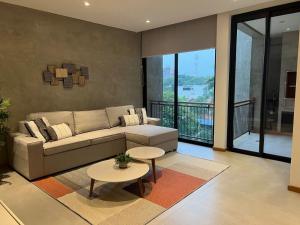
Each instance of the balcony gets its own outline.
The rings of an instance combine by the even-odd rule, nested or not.
[[[178,123],[179,137],[183,139],[202,142],[202,143],[213,144],[213,137],[214,105],[209,103],[196,103],[182,102],[178,102]],[[170,127],[174,127],[174,102],[162,101],[150,101],[150,111],[152,117],[160,118],[162,126]]]
[[[196,141],[207,144],[213,144],[214,111],[214,104],[210,103],[198,103],[182,102],[178,102],[178,123],[179,137],[183,139],[189,140]],[[237,138],[248,132],[249,133],[253,130],[253,126],[254,110],[255,101],[251,100],[244,101],[235,103],[234,115],[234,122],[235,130],[234,137]],[[174,102],[164,101],[150,101],[150,107],[151,117],[161,118],[161,125],[166,127],[170,127],[174,128],[174,116],[175,112],[174,107]],[[246,111],[247,117],[244,117]]]

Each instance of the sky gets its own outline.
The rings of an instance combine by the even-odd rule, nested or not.
[[[215,49],[205,49],[207,50],[202,50],[182,53],[178,53],[179,75],[181,75],[207,76],[214,75],[215,71]],[[174,56],[173,54],[171,55],[164,55],[163,58],[163,67],[165,68],[169,68],[167,67],[174,69]]]

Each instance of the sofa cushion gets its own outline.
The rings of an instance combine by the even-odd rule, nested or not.
[[[126,140],[130,141],[144,145],[154,146],[161,143],[172,140],[177,139],[178,139],[178,132],[176,129],[158,126],[150,125],[137,125],[139,126],[125,127]]]
[[[92,143],[91,142],[88,138],[82,137],[78,136],[74,136],[56,141],[48,142],[43,145],[44,149],[44,155],[51,155],[67,151],[84,147],[88,146]]]
[[[90,140],[92,145],[98,144],[102,143],[119,139],[124,138],[125,138],[125,134],[122,130],[114,129],[102,129],[104,130],[99,130],[85,133],[78,135],[76,135],[85,139],[89,139]]]
[[[92,110],[90,111],[74,111],[75,133],[77,134],[98,130],[105,129],[110,127],[106,112],[105,110]]]
[[[38,118],[46,117],[51,125],[55,125],[59,124],[64,123],[68,124],[71,130],[73,135],[75,134],[75,128],[74,123],[73,112],[71,111],[59,111],[55,112],[44,112],[32,113],[27,116],[27,120],[34,120]]]
[[[106,110],[110,125],[110,127],[115,127],[120,125],[120,116],[125,115],[129,115],[129,109],[134,108],[132,105],[125,105],[127,106],[110,107],[106,108]]]

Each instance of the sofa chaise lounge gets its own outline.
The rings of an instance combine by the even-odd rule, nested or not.
[[[128,113],[128,109],[133,108],[132,104],[127,106],[111,107],[99,110],[83,111],[68,111],[30,113],[25,120],[31,120],[42,117],[46,117],[51,125],[62,123],[66,123],[70,126],[73,136],[62,140],[48,142],[44,143],[38,139],[30,136],[24,125],[24,121],[19,121],[19,133],[11,133],[9,157],[11,166],[22,175],[31,180],[72,168],[114,156],[136,146],[156,146],[162,148],[167,152],[177,149],[178,139],[178,131],[175,129],[158,126],[159,120],[154,118],[148,118],[148,124],[132,126],[121,127],[119,117]]]

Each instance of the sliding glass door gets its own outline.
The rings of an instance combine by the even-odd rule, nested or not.
[[[295,97],[299,35],[300,19],[300,2],[290,4],[257,11],[235,16],[232,19],[232,32],[231,49],[229,103],[228,128],[228,148],[240,152],[285,161],[290,161],[291,153],[293,118]]]
[[[269,66],[267,74],[266,91],[266,99],[264,112],[265,118],[264,141],[264,153],[291,158],[293,124],[295,97],[296,84],[298,51],[300,20],[300,12],[296,13],[282,15],[272,17],[270,21],[270,43]]]
[[[265,20],[264,18],[258,19],[237,23],[236,44],[235,81],[234,99],[233,135],[234,140],[233,145],[234,148],[255,152],[259,152],[260,136],[259,138],[261,120],[260,115],[260,108],[262,96],[263,71],[264,67],[263,64],[264,60],[265,42]],[[258,26],[260,30],[253,28]]]
[[[184,141],[199,143],[207,145],[212,145],[213,141],[214,109],[214,88],[215,66],[215,49],[207,49],[203,50],[186,52],[175,54],[156,56],[144,59],[145,82],[146,82],[144,93],[145,93],[144,99],[148,114],[153,117],[157,117],[161,119],[162,126],[178,128],[180,139]]]

